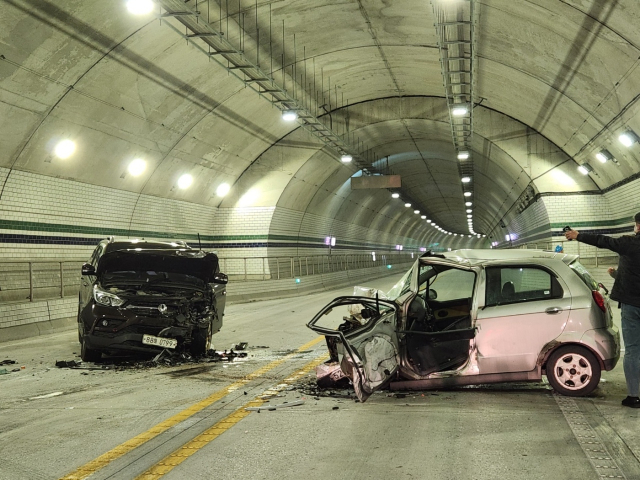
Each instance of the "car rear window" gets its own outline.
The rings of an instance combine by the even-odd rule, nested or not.
[[[593,278],[590,274],[585,267],[576,260],[569,265],[570,267],[587,286],[593,291],[598,290],[598,284]]]

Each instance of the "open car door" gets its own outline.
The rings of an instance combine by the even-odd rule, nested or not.
[[[331,361],[338,362],[341,370],[352,382],[358,399],[363,402],[375,391],[385,386],[399,368],[399,352],[396,328],[398,308],[394,302],[375,298],[351,296],[352,297],[338,297],[328,304],[306,325],[319,334],[324,335],[332,357]]]

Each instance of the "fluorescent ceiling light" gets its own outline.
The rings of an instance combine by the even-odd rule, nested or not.
[[[469,197],[473,194],[470,192],[464,192],[464,196],[467,197]]]
[[[593,169],[588,163],[584,163],[578,167],[578,171],[584,175],[588,175],[589,173],[593,171]]]
[[[618,138],[621,143],[625,146],[627,147],[631,147],[634,143],[638,142],[638,136],[632,130],[628,130],[620,135]]]
[[[418,210],[414,210],[414,214],[418,214],[421,212]]]
[[[128,0],[126,3],[127,10],[132,14],[137,15],[144,15],[149,13],[153,10],[154,6],[153,2],[150,0]]]
[[[451,112],[453,116],[463,116],[467,114],[468,112],[468,107],[465,105],[458,105],[453,107],[452,112]]]
[[[468,183],[472,180],[471,179],[470,177],[462,177],[462,180],[461,178],[462,183]]]
[[[472,218],[472,214],[467,214],[467,218]]]
[[[411,207],[411,203],[405,203],[405,205],[404,206],[408,208]]]
[[[472,209],[468,209],[467,208],[466,213],[472,213]]]
[[[432,220],[428,219],[427,218],[427,223],[432,223]]]
[[[426,219],[426,215],[422,215],[421,217],[422,219]]]
[[[75,152],[76,146],[75,142],[68,140],[62,140],[55,146],[54,150],[54,154],[58,157],[62,159],[67,159]]]
[[[595,155],[598,160],[602,163],[606,163],[608,161],[613,159],[613,157],[609,151],[605,149],[603,149]]]
[[[341,156],[341,161],[344,163],[350,163],[352,160],[352,156],[347,154],[345,154]]]
[[[392,198],[399,198],[400,194],[399,196],[399,193],[392,193]]]
[[[230,185],[226,183],[221,183],[216,190],[216,195],[220,197],[223,197],[227,195],[230,190]]]
[[[193,177],[189,174],[183,174],[178,180],[178,187],[181,189],[186,189],[188,188],[192,185],[193,181]]]
[[[465,160],[469,158],[469,152],[467,151],[462,151],[458,153],[457,158],[460,160]]]
[[[472,202],[468,201],[466,203],[465,201],[465,206],[472,206]]]
[[[146,168],[146,163],[143,159],[137,158],[132,161],[129,165],[127,170],[130,174],[134,176],[138,176],[143,173]]]
[[[283,111],[282,115],[282,119],[286,121],[295,121],[298,117],[297,113],[294,111]]]

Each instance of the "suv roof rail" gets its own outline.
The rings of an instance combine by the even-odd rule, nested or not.
[[[115,237],[113,236],[108,236],[106,239],[108,243],[113,243],[115,241]]]

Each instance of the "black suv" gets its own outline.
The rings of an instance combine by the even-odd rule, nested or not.
[[[110,353],[126,351],[160,352],[164,349],[184,349],[197,356],[205,353],[210,349],[212,335],[220,330],[225,307],[227,276],[219,271],[218,257],[214,254],[191,248],[185,242],[160,242],[140,240],[117,240],[111,238],[100,241],[89,261],[82,266],[82,278],[79,297],[78,330],[82,361],[99,361],[103,352]]]

